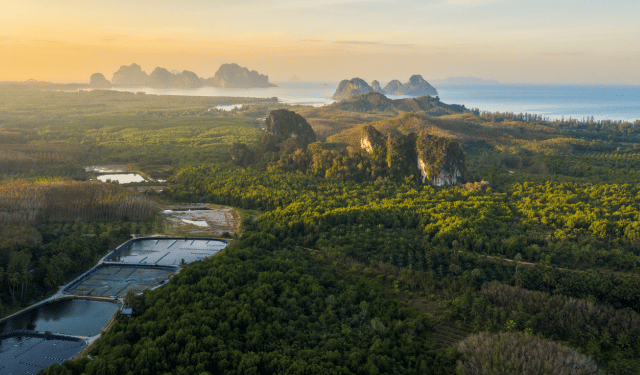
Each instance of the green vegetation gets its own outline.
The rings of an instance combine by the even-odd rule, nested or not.
[[[161,197],[178,202],[204,202],[234,206],[244,211],[241,234],[224,252],[185,268],[164,287],[126,300],[140,312],[136,318],[117,321],[89,351],[93,359],[84,358],[42,371],[47,374],[336,373],[370,374],[383,373],[449,374],[454,373],[506,373],[523,364],[541,373],[589,373],[632,374],[640,371],[640,165],[634,143],[615,143],[634,132],[633,123],[548,122],[536,116],[486,113],[444,104],[433,98],[389,103],[371,94],[323,108],[293,108],[306,119],[320,141],[312,143],[262,136],[255,121],[277,105],[256,103],[225,115],[202,104],[214,98],[182,98],[180,103],[159,97],[101,92],[68,94],[25,91],[16,96],[48,98],[41,110],[19,112],[18,105],[0,113],[3,146],[0,160],[4,175],[84,177],[79,160],[133,164],[147,171],[163,164],[172,174]],[[2,231],[0,292],[5,313],[54,289],[53,285],[78,273],[130,232],[151,233],[158,230],[159,222],[143,212],[146,200],[109,184],[54,181],[38,183],[3,182],[0,213],[14,221]],[[489,181],[443,188],[419,184],[411,171],[400,168],[408,150],[418,151],[412,136],[466,160],[470,181]],[[139,207],[124,216],[95,214],[97,204],[91,189],[110,193],[112,207]],[[372,151],[361,151],[361,135],[369,128],[392,136],[371,133]],[[74,113],[71,103],[80,98],[95,106]],[[445,159],[424,152],[420,156],[447,163]],[[177,146],[167,155],[167,140]]]
[[[255,119],[238,115],[242,110],[229,113],[214,108],[219,105],[245,103],[265,103],[262,110],[259,105],[242,108],[253,115],[265,112],[266,106],[277,104],[273,100],[238,98],[159,96],[110,91],[53,92],[30,89],[11,89],[3,86],[0,90],[0,171],[0,177],[9,178],[17,175],[25,177],[58,176],[87,179],[81,168],[87,164],[114,163],[133,164],[141,167],[222,161],[229,160],[228,147],[235,142],[255,143],[261,135]]]
[[[520,373],[533,374],[574,375],[599,374],[597,365],[584,356],[558,344],[545,341],[531,335],[508,333],[503,333],[491,335],[483,333],[473,335],[461,342],[459,348],[463,355],[459,372],[463,374],[516,374]]]
[[[84,359],[75,364],[66,363],[61,367],[53,366],[43,374],[77,373],[96,374],[109,372],[142,374],[163,373],[185,374],[202,373],[252,374],[271,373],[336,373],[340,374],[419,373],[449,374],[454,369],[457,355],[450,351],[435,350],[436,343],[429,333],[434,323],[427,315],[410,310],[389,297],[377,278],[351,274],[305,252],[283,249],[275,238],[253,233],[223,254],[189,267],[176,276],[166,288],[144,294],[145,313],[138,318],[119,322],[99,342],[91,354],[95,361]]]
[[[640,201],[636,200],[640,186],[549,183],[541,184],[515,184],[507,191],[422,188],[409,181],[341,182],[297,174],[225,169],[209,166],[183,169],[175,175],[177,184],[169,191],[176,199],[203,200],[268,211],[255,222],[255,231],[275,236],[280,244],[315,249],[367,265],[384,262],[416,273],[407,283],[408,293],[436,294],[440,300],[448,300],[452,318],[472,322],[475,330],[500,329],[512,321],[516,330],[528,330],[552,339],[560,339],[594,357],[601,365],[605,364],[614,372],[633,364],[640,344],[640,328],[637,324],[640,305],[638,242],[635,236]],[[544,307],[534,307],[537,302],[506,298],[490,301],[481,286],[490,280],[509,285],[524,293],[523,288],[538,290],[540,294],[524,294],[536,300],[558,294],[558,302],[571,309],[571,298],[580,298],[598,307],[603,320],[596,325],[591,315],[576,314],[575,319],[560,319],[549,324],[540,324],[542,317],[567,313]],[[621,320],[630,326],[619,326]],[[584,330],[587,325],[595,330]]]

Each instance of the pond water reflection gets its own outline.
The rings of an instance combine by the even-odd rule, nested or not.
[[[130,263],[162,265],[168,266],[181,264],[183,259],[186,264],[206,258],[217,253],[226,247],[228,243],[220,240],[200,239],[160,238],[158,239],[143,239],[132,242],[128,247],[117,253],[107,257],[106,261]]]
[[[48,339],[35,337],[17,336],[0,340],[0,374],[33,374],[55,363],[61,363],[65,360],[72,358],[81,351],[85,345],[84,341],[74,341],[54,339]]]
[[[142,182],[147,181],[139,174],[128,173],[126,174],[107,174],[98,176],[97,179],[103,182],[107,182],[108,180],[115,181],[121,184],[129,183]]]
[[[63,299],[37,307],[0,324],[0,333],[18,330],[33,330],[43,332],[47,331],[60,334],[84,336],[93,336],[99,334],[120,306],[118,303],[106,301],[96,301],[80,299]]]

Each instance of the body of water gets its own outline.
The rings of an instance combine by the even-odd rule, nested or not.
[[[98,334],[108,322],[119,307],[117,303],[105,301],[97,301],[78,299],[63,299],[37,307],[0,324],[0,333],[18,330],[32,330],[42,332],[48,331],[54,333],[83,336],[93,336]]]
[[[83,341],[73,341],[23,336],[18,336],[4,339],[0,341],[0,374],[10,374],[14,375],[25,374],[34,374],[41,370],[46,368],[55,363],[60,363],[72,358],[84,348],[85,344]]]
[[[121,184],[129,183],[142,182],[146,181],[141,175],[137,174],[127,173],[129,174],[107,174],[98,176],[97,178],[99,181],[106,182],[109,180],[116,181]]]
[[[589,86],[567,85],[451,85],[437,87],[440,99],[446,103],[464,104],[468,108],[477,108],[483,111],[525,113],[539,114],[552,120],[564,118],[582,119],[593,116],[595,120],[619,120],[632,122],[640,119],[640,86]]]
[[[181,239],[173,238],[167,239],[162,238],[158,239],[151,239],[137,240],[131,243],[129,247],[117,253],[107,257],[107,261],[143,264],[166,265],[164,266],[179,265],[184,260],[186,264],[214,255],[226,247],[228,243],[220,240],[198,239]]]
[[[493,85],[436,85],[441,101],[450,104],[462,104],[469,108],[477,108],[483,111],[525,113],[539,114],[552,120],[564,117],[581,119],[592,116],[597,120],[613,120],[634,121],[640,119],[640,86],[609,86],[497,84]],[[164,95],[254,97],[266,98],[277,97],[281,103],[320,106],[335,102],[331,98],[337,87],[337,83],[309,83],[299,82],[294,84],[284,83],[275,88],[229,89],[207,87],[193,90],[137,88],[119,88],[115,90],[136,92],[141,91],[151,94]],[[403,98],[401,96],[389,95],[393,99]]]
[[[277,97],[281,103],[290,104],[299,104],[317,106],[321,106],[335,102],[331,97],[334,93],[338,84],[332,83],[301,82],[294,84],[280,83],[278,87],[264,88],[250,88],[246,89],[238,88],[222,88],[206,87],[195,89],[159,89],[138,87],[126,88],[112,88],[117,91],[138,92],[143,92],[147,94],[164,95],[201,96],[240,97],[263,98],[270,98]],[[232,109],[236,106],[231,105],[217,107],[226,110]]]

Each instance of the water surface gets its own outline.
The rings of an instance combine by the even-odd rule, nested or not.
[[[113,302],[76,299],[63,299],[37,307],[0,324],[0,333],[18,330],[32,330],[42,332],[48,331],[54,333],[82,336],[93,336],[99,334],[104,327],[119,308],[119,304]]]
[[[98,176],[97,179],[103,182],[107,182],[107,180],[116,181],[121,184],[129,183],[142,182],[146,181],[141,175],[137,174],[127,173],[129,174],[107,174]]]
[[[127,248],[114,255],[107,258],[108,261],[138,264],[173,265],[180,265],[183,259],[186,264],[208,257],[217,253],[227,246],[226,242],[217,240],[199,239],[177,239],[148,239],[135,241]]]
[[[539,114],[552,120],[570,117],[580,119],[593,115],[595,120],[607,119],[612,120],[634,121],[640,118],[640,86],[571,85],[500,84],[480,85],[441,85],[435,85],[442,102],[450,104],[462,104],[469,108],[478,108],[483,111],[525,113]],[[144,88],[118,88],[114,90],[135,92],[142,91],[150,94],[165,95],[256,97],[263,98],[277,97],[281,103],[321,106],[335,102],[331,98],[337,87],[337,83],[298,82],[294,84],[282,83],[280,87],[272,88],[239,89],[205,88],[191,90],[171,89],[167,90]],[[387,95],[393,99],[402,98],[407,96]]]
[[[482,111],[524,113],[539,114],[552,120],[564,118],[582,119],[593,116],[595,120],[619,120],[632,122],[640,118],[640,86],[560,85],[519,85],[500,84],[496,85],[443,85],[437,87],[440,99],[446,103],[464,104],[468,108],[478,108]]]
[[[41,370],[46,368],[55,363],[61,363],[68,359],[72,358],[83,349],[85,345],[84,341],[70,341],[53,339],[47,340],[43,338],[31,337],[21,337],[17,336],[0,340],[0,374],[34,374]]]

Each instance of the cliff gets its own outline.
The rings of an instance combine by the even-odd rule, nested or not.
[[[365,125],[362,131],[361,140],[360,144],[362,149],[364,149],[368,154],[375,153],[386,153],[386,137],[374,127],[371,125]]]
[[[398,95],[419,96],[423,96],[427,95],[434,96],[438,95],[437,90],[419,75],[413,75],[408,82],[402,85],[393,92]]]
[[[386,94],[394,94],[402,85],[402,83],[398,80],[391,80],[384,88],[385,95]]]
[[[371,125],[367,125],[362,130],[360,146],[371,159],[374,166],[380,165],[383,160],[388,175],[397,178],[404,176],[414,175],[422,183],[437,186],[450,186],[464,183],[467,173],[464,153],[458,143],[448,138],[436,136],[423,132],[418,135],[414,133],[397,136],[381,133]]]
[[[418,137],[416,142],[417,158],[417,165],[420,175],[421,182],[424,184],[428,183],[435,186],[448,186],[465,183],[465,178],[467,173],[464,154],[458,143],[448,138],[435,136],[425,133],[421,133]]]
[[[374,80],[371,85],[372,90],[377,93],[384,94],[386,93],[384,91],[377,80]]]
[[[112,83],[113,85],[134,86],[146,86],[148,83],[148,76],[146,72],[142,71],[141,67],[135,63],[129,66],[121,66],[120,69],[113,74]]]
[[[103,74],[99,73],[95,73],[90,76],[90,81],[89,85],[92,87],[97,88],[109,88],[113,85],[108,81]]]
[[[297,143],[303,147],[311,143],[316,141],[316,137],[315,133],[305,118],[294,112],[285,109],[273,110],[266,119],[265,124],[265,132],[269,134],[277,137],[283,140],[290,138],[295,138]]]
[[[180,73],[176,74],[170,72],[164,68],[158,67],[149,75],[148,86],[155,88],[182,88],[186,89],[202,87],[202,83],[199,78],[195,73],[188,71],[184,71]]]
[[[245,67],[241,67],[237,64],[233,63],[234,64],[222,64],[214,76],[205,80],[202,83],[207,86],[226,88],[259,88],[278,87],[268,81],[268,76],[260,74],[256,70],[250,71]]]
[[[168,88],[177,87],[177,81],[175,75],[168,71],[166,68],[156,67],[153,72],[149,75],[148,86],[155,88]]]
[[[177,77],[178,85],[183,88],[198,88],[203,86],[203,84],[198,76],[193,72],[185,70],[178,74]]]
[[[359,78],[354,78],[350,80],[345,80],[341,81],[336,91],[332,97],[332,99],[336,100],[340,100],[350,98],[362,94],[369,93],[375,91],[365,81]]]

